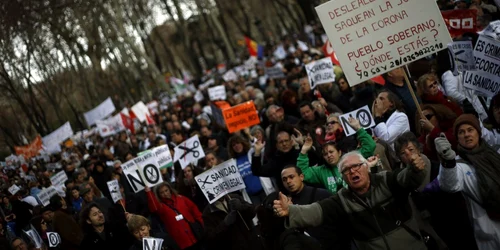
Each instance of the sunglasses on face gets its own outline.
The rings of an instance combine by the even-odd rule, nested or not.
[[[428,88],[432,88],[437,86],[438,82],[437,81],[433,81],[428,87]]]
[[[331,122],[327,122],[326,125],[328,126],[329,125],[333,125],[339,123],[336,121],[329,121]]]
[[[431,120],[432,118],[433,117],[436,115],[432,114],[426,114],[425,117],[427,120]]]

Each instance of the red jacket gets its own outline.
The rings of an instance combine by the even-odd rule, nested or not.
[[[444,96],[443,92],[439,91],[437,95],[431,96],[426,94],[421,97],[424,104],[441,104],[447,107],[457,115],[457,117],[464,113],[462,109],[456,102],[451,100],[446,96]]]
[[[440,136],[441,133],[443,132],[450,143],[452,147],[452,149],[456,151],[457,141],[454,135],[453,131],[453,127],[450,128],[444,131],[443,131],[438,127],[436,126],[429,134],[425,133],[422,134],[418,139],[421,144],[422,142],[423,148],[423,152],[430,160],[439,161],[438,155],[436,150],[435,147],[434,139]]]
[[[154,193],[150,191],[151,192],[147,192],[148,201],[148,205],[151,212],[158,214],[166,228],[168,233],[176,242],[181,249],[187,248],[195,244],[197,241],[191,230],[191,229],[187,221],[194,222],[195,220],[203,224],[202,215],[194,203],[184,196],[172,194],[172,199],[165,199],[159,202]],[[177,214],[170,206],[174,208],[185,218],[178,221],[176,218]]]

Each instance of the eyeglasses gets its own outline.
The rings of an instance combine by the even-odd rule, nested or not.
[[[437,86],[438,82],[436,81],[438,80],[434,81],[429,85],[428,84],[428,88],[431,88]]]
[[[427,120],[431,120],[433,116],[434,117],[436,115],[433,114],[428,114],[424,115]]]
[[[363,162],[355,164],[354,164],[347,167],[342,170],[342,174],[346,175],[350,173],[353,173],[359,170],[363,164],[366,164]]]
[[[334,121],[329,121],[331,122],[327,122],[326,125],[328,126],[329,125],[333,125],[338,123],[340,122]]]

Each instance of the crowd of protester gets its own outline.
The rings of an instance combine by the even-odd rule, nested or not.
[[[255,65],[257,75],[240,75],[237,81],[224,81],[218,73],[211,73],[203,78],[215,78],[215,85],[226,86],[227,102],[232,106],[252,100],[259,111],[260,124],[231,134],[216,118],[205,89],[201,89],[205,100],[195,101],[193,91],[178,95],[154,116],[154,124],[144,124],[133,133],[124,131],[102,139],[97,133],[74,143],[48,159],[38,158],[21,167],[2,167],[0,174],[0,249],[143,249],[143,237],[163,238],[162,249],[500,249],[500,168],[496,166],[500,161],[500,93],[488,100],[462,87],[461,75],[453,74],[447,50],[405,66],[383,74],[385,84],[369,80],[351,88],[339,66],[335,69],[336,81],[312,89],[303,64],[324,57],[320,49],[323,33],[321,26],[312,24],[302,33],[286,36],[279,43],[266,46],[265,56]],[[134,158],[141,152],[167,143],[173,156],[173,148],[194,135],[198,135],[205,154],[204,159],[183,168],[176,161],[173,168],[162,169],[163,184],[134,193],[120,165]],[[235,159],[247,189],[224,196],[212,204],[208,203],[195,180],[195,176],[231,158]],[[437,1],[441,9],[475,8],[484,27],[498,16],[498,3],[473,0],[469,1]],[[347,125],[356,132],[348,137],[339,116],[366,105],[371,110],[376,126],[365,129],[356,118],[350,118]],[[50,198],[50,204],[44,207],[36,194],[52,186],[50,176],[62,170],[69,177],[62,190]],[[107,185],[109,180],[118,180],[123,199],[114,203]],[[279,79],[266,78],[264,67],[281,66],[286,77]],[[405,79],[407,73],[423,113],[418,112]],[[47,232],[57,232],[60,237],[60,245],[51,248]],[[26,233],[30,229],[36,231],[43,242],[39,248]],[[272,55],[278,45],[286,50],[286,58],[276,59]],[[477,41],[477,34],[468,34],[456,39]],[[298,40],[307,41],[310,49],[304,50],[298,45]],[[22,188],[13,195],[7,189],[14,184]],[[190,83],[197,87],[204,81],[194,78]],[[56,162],[61,168],[47,167]]]

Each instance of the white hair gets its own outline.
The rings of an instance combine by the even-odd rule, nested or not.
[[[360,162],[361,161],[363,163],[367,163],[367,161],[365,157],[358,151],[356,150],[357,151],[352,151],[343,155],[340,159],[337,165],[340,174],[341,173],[342,173],[344,166],[345,161],[350,157],[357,156]],[[368,167],[368,165],[366,164],[364,164],[364,167]]]

